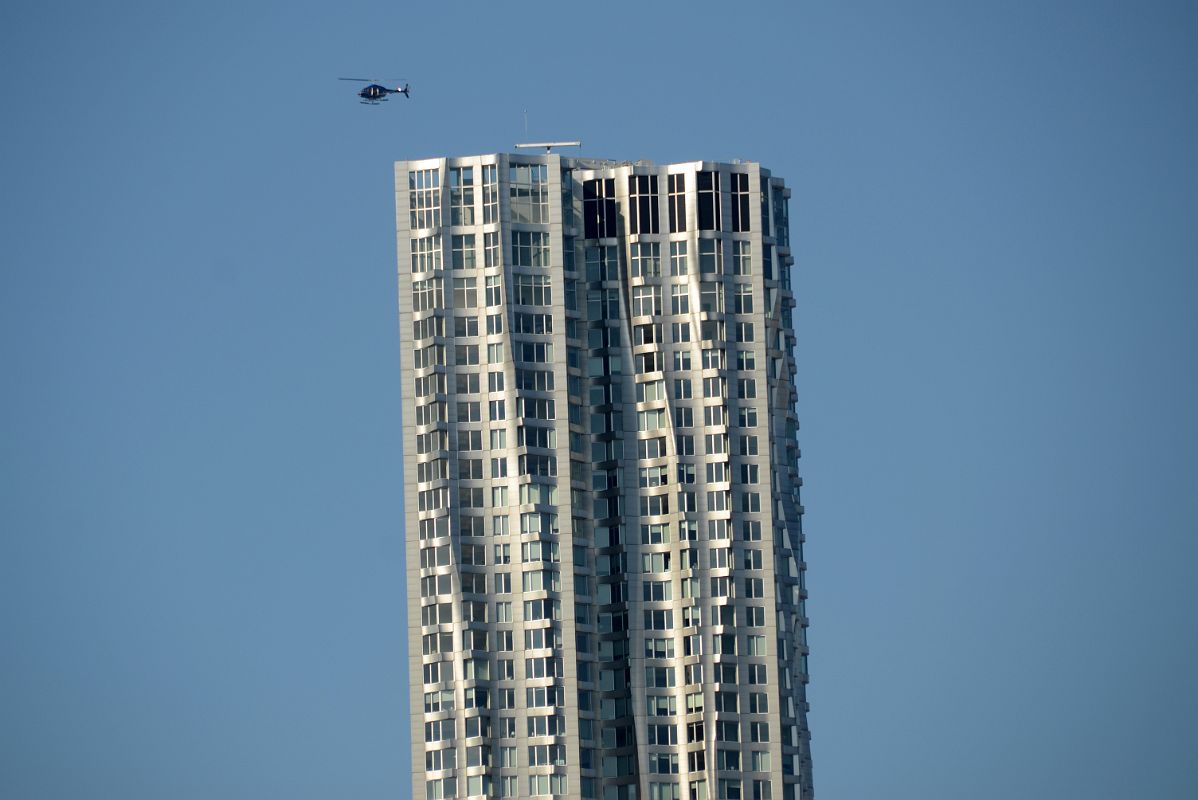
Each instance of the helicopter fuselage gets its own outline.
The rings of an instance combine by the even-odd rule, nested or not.
[[[370,84],[361,90],[358,95],[365,100],[376,101],[386,99],[387,95],[396,91],[377,84]]]

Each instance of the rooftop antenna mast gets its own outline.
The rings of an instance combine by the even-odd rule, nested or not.
[[[515,144],[514,147],[518,149],[545,148],[545,152],[550,153],[554,147],[581,147],[582,141],[559,141],[555,142],[546,142],[524,143]]]
[[[513,146],[518,149],[525,149],[544,148],[546,154],[551,153],[553,148],[558,147],[581,147],[581,141],[555,141],[553,142],[541,142],[519,143]],[[528,118],[527,107],[523,111],[525,139],[528,137]]]

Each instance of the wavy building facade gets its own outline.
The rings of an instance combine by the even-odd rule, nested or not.
[[[803,800],[812,796],[806,693],[807,661],[803,544],[795,403],[788,189],[759,164],[696,162],[660,165],[541,155],[498,155],[399,162],[395,166],[398,242],[414,796],[418,798],[546,797],[615,800]]]

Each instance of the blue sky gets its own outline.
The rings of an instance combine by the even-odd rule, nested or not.
[[[758,159],[793,186],[800,406],[807,515],[815,782],[821,798],[1194,798],[1198,603],[1198,415],[1198,189],[1198,11],[1189,3],[1059,2],[522,5],[9,3],[0,10],[0,78],[5,110],[0,158],[0,364],[0,795],[17,798],[405,798],[409,792],[392,160],[501,151],[528,136],[582,138],[585,155],[662,160]],[[366,108],[337,75],[402,74],[413,82],[413,100]]]

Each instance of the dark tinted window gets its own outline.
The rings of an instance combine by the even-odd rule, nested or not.
[[[721,230],[720,205],[720,177],[718,172],[698,172],[697,177],[698,201],[698,224],[699,230]]]
[[[742,173],[732,173],[730,177],[731,181],[731,202],[732,230],[738,232],[748,232],[750,228],[749,193],[749,175]]]
[[[658,176],[630,175],[629,183],[630,232],[654,234],[659,232],[658,188]]]
[[[614,185],[614,179],[592,179],[584,182],[583,192],[584,236],[589,239],[612,237],[617,236],[617,214]]]
[[[684,174],[673,174],[668,176],[668,184],[669,228],[670,232],[681,232],[686,230],[686,183]]]

